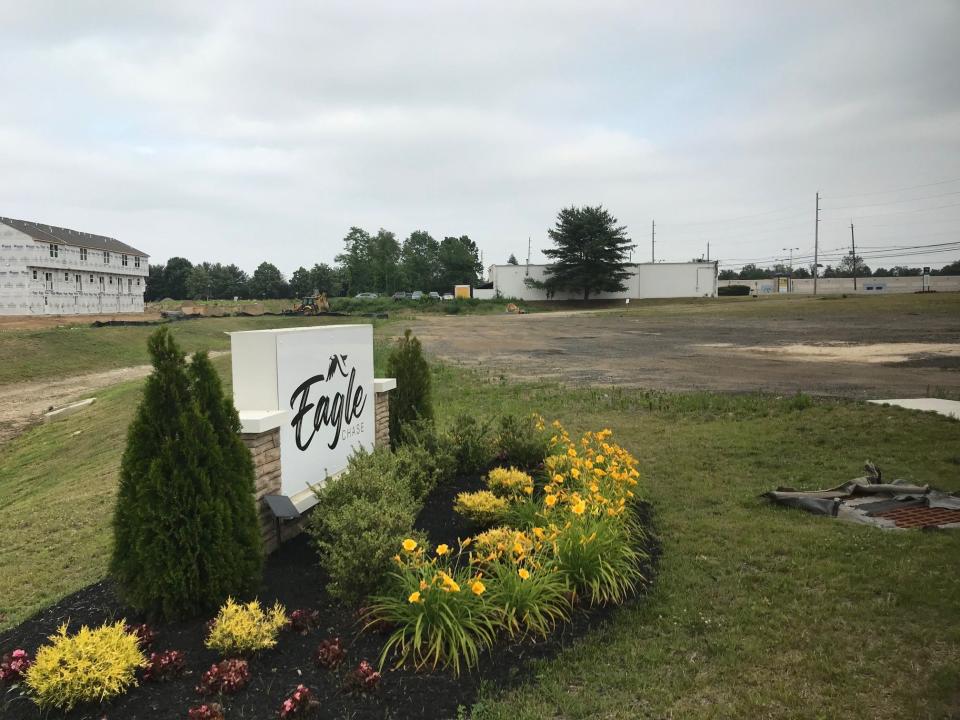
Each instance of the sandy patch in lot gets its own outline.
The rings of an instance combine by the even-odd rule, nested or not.
[[[960,357],[960,344],[946,343],[884,343],[862,344],[838,342],[825,344],[789,344],[777,346],[738,346],[731,343],[709,343],[698,346],[742,353],[764,353],[791,360],[821,362],[848,362],[877,364],[906,362],[922,357]]]

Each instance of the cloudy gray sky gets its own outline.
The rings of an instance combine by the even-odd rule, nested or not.
[[[892,2],[482,2],[261,2],[0,0],[0,109],[0,214],[115,236],[163,260],[173,255],[254,266],[268,259],[285,271],[334,258],[350,225],[391,229],[401,237],[422,228],[436,236],[468,234],[480,244],[487,264],[526,255],[527,238],[532,236],[535,262],[556,212],[563,205],[604,203],[627,225],[642,261],[650,258],[650,222],[657,219],[657,259],[686,260],[705,252],[730,263],[805,253],[813,247],[814,193],[823,192],[822,248],[842,252],[854,219],[858,245],[883,248],[960,241],[960,4],[955,0]],[[959,251],[868,261],[872,266],[951,261]]]

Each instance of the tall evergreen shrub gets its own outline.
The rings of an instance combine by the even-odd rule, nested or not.
[[[419,340],[407,329],[388,357],[387,368],[388,374],[396,379],[397,387],[392,392],[390,402],[390,426],[391,442],[395,446],[403,441],[404,427],[418,420],[432,421],[434,417],[432,398],[430,370]]]
[[[252,460],[239,438],[239,419],[231,401],[225,396],[216,373],[205,354],[198,354],[190,368],[167,328],[161,328],[147,341],[154,369],[145,386],[143,398],[130,427],[121,466],[119,492],[114,517],[114,547],[110,569],[126,602],[135,608],[164,619],[194,616],[219,606],[229,595],[241,595],[255,589],[261,575],[262,553],[253,496],[254,482]]]

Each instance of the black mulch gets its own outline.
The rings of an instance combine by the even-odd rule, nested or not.
[[[244,691],[221,699],[228,720],[239,718],[262,720],[276,717],[280,704],[300,682],[316,692],[321,702],[318,718],[419,720],[457,717],[458,707],[469,708],[476,700],[480,687],[505,689],[533,677],[535,661],[551,658],[618,612],[618,607],[581,608],[547,640],[500,644],[483,657],[479,668],[458,678],[447,672],[415,672],[409,669],[394,670],[387,664],[378,692],[363,697],[343,692],[343,678],[362,658],[376,664],[386,636],[372,632],[361,633],[355,610],[329,598],[325,591],[326,579],[305,534],[286,543],[266,561],[261,601],[271,605],[276,599],[290,611],[300,608],[321,610],[323,626],[305,635],[284,631],[276,648],[257,655],[250,662],[252,681]],[[143,683],[114,701],[95,707],[78,708],[66,716],[56,712],[43,716],[29,699],[7,697],[7,708],[0,695],[0,714],[5,720],[22,718],[119,719],[123,720],[186,718],[188,709],[203,702],[194,690],[202,673],[221,657],[203,647],[205,619],[175,624],[150,626],[159,634],[152,650],[179,650],[186,653],[188,674],[166,683]],[[104,580],[77,592],[0,635],[0,654],[21,647],[33,654],[64,621],[74,629],[123,618],[132,623],[145,620],[122,606],[111,581]],[[432,542],[455,545],[458,538],[475,534],[478,528],[451,511],[455,494],[481,488],[480,478],[474,477],[438,489],[428,498],[416,526],[428,534]],[[340,636],[347,651],[347,661],[335,672],[316,668],[312,654],[321,638]],[[660,547],[651,530],[646,549],[651,558],[643,574],[652,582]],[[650,529],[650,508],[639,504],[637,513]],[[628,601],[627,606],[640,602],[643,594]]]

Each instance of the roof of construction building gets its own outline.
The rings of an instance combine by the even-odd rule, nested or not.
[[[113,238],[31,221],[19,220],[0,216],[0,223],[20,231],[41,242],[68,245],[98,250],[149,257],[148,254]]]

